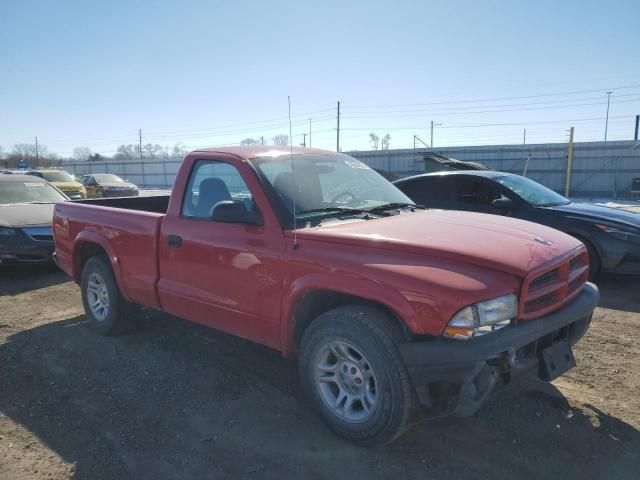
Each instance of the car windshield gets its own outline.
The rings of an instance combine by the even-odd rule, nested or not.
[[[514,175],[499,177],[494,179],[532,205],[538,207],[565,205],[571,202],[567,198],[540,184],[525,177]]]
[[[300,154],[292,156],[284,155],[280,157],[254,158],[250,161],[269,182],[286,208],[292,213],[295,204],[296,213],[302,218],[330,213],[334,214],[342,212],[350,214],[361,212],[365,213],[385,206],[396,207],[404,205],[413,205],[413,202],[398,189],[374,170],[358,160],[343,154]]]
[[[93,176],[98,183],[124,183],[124,180],[123,180],[119,177],[113,174],[93,174]]]
[[[50,182],[73,182],[74,180],[67,172],[63,171],[55,171],[51,172],[39,172],[34,174],[41,177]]]
[[[66,197],[50,185],[41,181],[10,181],[10,182],[0,182],[0,205],[22,203],[55,203],[65,201]]]

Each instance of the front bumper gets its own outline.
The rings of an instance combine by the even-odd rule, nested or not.
[[[0,265],[4,266],[9,265],[19,265],[42,264],[51,263],[54,250],[54,244],[37,245],[32,243],[31,244],[15,245],[8,246],[0,245]]]
[[[525,374],[543,376],[540,362],[541,350],[559,341],[568,341],[573,345],[583,336],[590,324],[592,313],[598,303],[599,293],[595,284],[587,283],[576,298],[559,310],[540,318],[524,321],[504,329],[467,341],[436,339],[432,341],[405,343],[400,345],[400,352],[411,378],[421,404],[434,416],[446,415],[467,416],[474,414],[491,394],[500,387]]]

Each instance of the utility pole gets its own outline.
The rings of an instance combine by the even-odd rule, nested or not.
[[[612,93],[613,92],[610,91],[606,92],[608,96],[607,103],[606,119],[605,126],[604,140],[606,143],[607,139],[608,121],[609,116],[610,98]]]
[[[305,133],[303,133],[303,143],[302,145],[305,149],[306,147],[306,138],[307,134]]]
[[[337,142],[336,151],[340,153],[340,101],[338,101],[337,104]]]
[[[431,130],[430,139],[430,144],[432,149],[433,147],[433,136],[434,122],[432,119],[431,123],[431,127],[430,132]]]
[[[141,161],[142,159],[142,138],[141,129],[139,129],[139,157]]]
[[[634,140],[638,140],[639,127],[640,123],[640,115],[636,115],[635,122],[635,127]]]
[[[312,119],[310,117],[309,119],[309,148],[311,148],[311,133],[312,129],[311,124]]]
[[[521,161],[525,162],[524,161],[524,157],[526,141],[526,129],[523,129],[523,143],[522,150]],[[525,167],[525,172],[526,170],[526,165]],[[526,177],[526,174],[525,175]]]
[[[431,138],[430,142],[431,148],[434,148],[434,126],[439,126],[443,125],[439,123],[435,123],[432,119],[431,124],[431,134],[430,138]]]
[[[260,137],[261,145],[262,146],[264,146],[264,136],[262,136]]]
[[[571,127],[569,133],[569,142],[568,147],[567,166],[566,177],[565,192],[565,196],[569,198],[570,192],[570,187],[572,167],[573,155],[573,147],[574,131],[574,127]]]
[[[40,167],[39,166],[39,157],[38,144],[38,140],[36,135],[35,140],[35,145],[36,163],[36,168]]]

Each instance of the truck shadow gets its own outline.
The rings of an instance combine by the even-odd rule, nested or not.
[[[52,286],[69,281],[71,279],[53,264],[44,266],[22,266],[18,267],[12,266],[0,266],[0,296],[9,295],[15,295],[29,291],[36,290]]]
[[[389,446],[372,449],[355,448],[334,436],[310,410],[299,389],[295,367],[281,359],[278,353],[243,340],[154,312],[146,312],[139,331],[117,338],[99,337],[88,328],[83,315],[12,334],[0,348],[0,410],[10,421],[22,425],[67,463],[75,463],[75,477],[98,479],[240,478],[246,475],[255,478],[389,478],[400,475],[406,478],[566,478],[635,478],[640,464],[640,433],[630,425],[591,406],[572,407],[554,386],[535,382],[510,389],[492,399],[478,415],[470,419],[423,422]]]
[[[638,298],[638,292],[640,292],[640,277],[634,276],[610,275],[603,275],[596,281],[601,293],[599,306],[605,308],[622,311],[640,313],[640,301]]]

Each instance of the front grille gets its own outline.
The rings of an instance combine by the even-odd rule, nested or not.
[[[580,251],[554,264],[545,266],[540,270],[532,272],[524,281],[520,299],[520,318],[525,320],[538,317],[558,309],[578,293],[588,278],[588,254],[583,247]]]
[[[531,283],[529,288],[534,289],[550,284],[558,280],[560,273],[558,267],[536,278]]]

